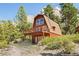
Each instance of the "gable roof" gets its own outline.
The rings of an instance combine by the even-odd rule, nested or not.
[[[48,28],[49,32],[60,35],[62,35],[61,30],[58,24],[50,19],[46,16],[41,14],[38,14],[34,19],[33,26],[34,28],[34,24],[37,17],[42,16],[44,17],[46,24]],[[26,33],[30,33],[30,35],[32,31],[33,33],[33,28]],[[55,26],[55,31],[53,30],[53,26]]]
[[[50,32],[55,33],[61,35],[62,35],[61,32],[61,30],[58,24],[52,20],[47,17],[48,16],[43,15],[47,24],[48,28]],[[53,25],[54,26],[56,27],[55,31],[52,30]]]

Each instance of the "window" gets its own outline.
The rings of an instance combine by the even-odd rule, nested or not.
[[[41,18],[36,20],[36,25],[43,25],[44,23],[44,18]]]
[[[43,26],[43,31],[48,31],[48,30],[47,26]]]
[[[54,26],[53,26],[52,27],[54,32],[56,27]]]
[[[36,32],[40,32],[41,31],[40,28],[36,28]]]

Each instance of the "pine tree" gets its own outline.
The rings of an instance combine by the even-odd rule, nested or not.
[[[30,29],[31,29],[32,26],[31,23],[30,24],[27,20],[27,16],[25,10],[23,6],[20,6],[18,12],[16,16],[16,22],[17,20],[16,25],[17,27],[22,34],[23,34],[21,38],[22,38],[23,42],[26,38],[26,37],[24,33]]]
[[[51,5],[49,4],[44,8],[43,9],[44,11],[42,12],[52,20],[56,19],[55,18],[55,15],[53,13],[53,9]]]
[[[60,19],[58,15],[55,15],[53,10],[54,10],[52,6],[49,4],[44,8],[43,7],[43,12],[41,13],[43,13],[52,20],[56,22],[60,25]]]
[[[62,19],[62,27],[63,31],[62,29],[63,33],[64,34],[71,34],[75,33],[76,26],[77,20],[78,22],[77,17],[77,10],[72,3],[61,3],[60,5],[61,9]]]
[[[24,7],[22,6],[21,5],[16,16],[16,20],[18,24],[17,26],[20,30],[21,32],[27,29],[27,18]]]
[[[0,29],[1,27],[0,32],[0,40],[3,40],[12,41],[21,37],[21,34],[16,26],[15,27],[11,21],[2,21],[0,25]]]

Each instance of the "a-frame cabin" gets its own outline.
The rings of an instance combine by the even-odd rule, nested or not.
[[[50,19],[46,16],[41,14],[37,14],[39,15],[35,16],[32,29],[24,33],[27,35],[31,35],[32,37],[32,43],[38,43],[38,41],[39,41],[43,38],[48,36],[51,37],[55,37],[63,35],[61,33],[61,31],[59,25],[55,22]]]

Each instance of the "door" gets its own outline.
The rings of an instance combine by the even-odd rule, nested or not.
[[[37,45],[38,41],[38,37],[39,36],[35,37],[35,42]]]

